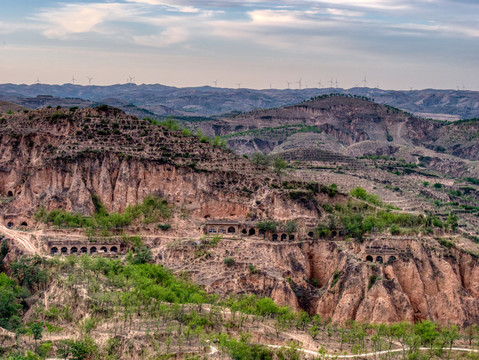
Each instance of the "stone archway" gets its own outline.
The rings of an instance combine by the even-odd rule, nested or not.
[[[61,254],[64,255],[68,254],[68,248],[66,247],[62,247],[61,250]]]
[[[81,247],[80,251],[83,255],[84,254],[88,253],[88,251],[87,247]]]
[[[278,241],[278,234],[273,234],[272,237],[272,241]]]
[[[314,238],[314,233],[315,232],[312,231],[308,232],[308,236],[312,238],[313,236]]]
[[[234,234],[236,231],[234,227],[229,227],[227,231],[228,231],[228,234]]]
[[[95,247],[91,247],[90,250],[90,254],[93,254],[97,252],[97,248]]]
[[[78,253],[78,248],[76,247],[72,247],[70,250],[70,254],[74,254]]]
[[[21,226],[27,227],[28,226],[27,221],[26,223],[25,221],[21,223]]]
[[[103,245],[100,249],[100,251],[105,252],[107,252],[107,248],[104,246]]]
[[[7,196],[8,197],[13,197],[13,192],[12,191],[8,191]]]
[[[287,234],[282,234],[281,237],[281,241],[286,241],[287,239]]]
[[[290,234],[289,236],[289,240],[292,241],[294,241],[295,237],[293,234]]]
[[[247,230],[245,229],[244,229],[240,232],[243,232],[241,233],[246,235],[247,234]]]
[[[12,222],[8,222],[7,225],[8,228],[12,228],[14,225],[14,223]]]
[[[397,260],[396,256],[393,255],[389,257],[388,262],[391,263],[397,261]]]
[[[112,246],[110,249],[110,252],[117,253],[118,252],[118,248],[116,246]]]
[[[331,232],[331,236],[334,237],[338,236],[337,235],[337,231],[335,230],[334,230]]]
[[[226,234],[226,229],[224,227],[220,227],[218,230],[218,233],[221,234]]]
[[[254,228],[250,228],[252,229],[249,229],[248,234],[250,236],[254,236],[256,234],[256,230]]]
[[[370,255],[369,254],[366,258],[366,261],[369,262],[373,262],[373,257]]]
[[[383,257],[381,256],[377,256],[376,258],[376,262],[381,263],[382,265],[383,261]]]
[[[51,255],[54,255],[58,253],[58,248],[56,247],[52,247],[51,250]]]

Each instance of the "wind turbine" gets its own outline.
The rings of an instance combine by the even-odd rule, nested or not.
[[[321,81],[322,80],[318,81],[318,87],[320,90],[322,86]]]
[[[88,77],[87,75],[87,77],[89,84],[90,85],[91,85],[91,81],[94,79],[92,77]]]
[[[288,85],[288,89],[290,89],[290,86],[291,82],[290,81],[286,81],[287,85]]]
[[[242,84],[243,83],[237,83],[235,84],[239,87],[237,88],[240,89]]]
[[[338,81],[339,80],[335,79],[335,87],[338,88]]]
[[[128,84],[129,83],[133,83],[134,81],[134,77],[133,77],[129,75],[127,79]]]
[[[214,80],[213,82],[215,86],[216,88],[217,86],[217,80]]]
[[[73,75],[71,81],[74,86],[76,80]]]
[[[364,87],[367,87],[367,80],[366,75],[362,81]]]
[[[40,84],[40,80],[38,76],[36,82],[38,84]]]
[[[300,78],[298,82],[297,81],[300,91],[302,87],[302,79]]]
[[[334,82],[332,78],[331,78],[330,82],[329,80],[330,86],[331,88],[335,87],[333,86]]]

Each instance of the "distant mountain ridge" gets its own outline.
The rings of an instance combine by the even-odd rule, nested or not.
[[[266,89],[262,90],[246,89],[215,88],[208,86],[198,87],[180,88],[156,84],[121,84],[106,86],[86,86],[69,84],[59,85],[36,84],[30,85],[0,84],[0,100],[9,101],[22,105],[25,98],[33,98],[39,95],[49,95],[59,98],[78,98],[96,103],[106,99],[132,105],[161,116],[177,115],[206,116],[222,115],[230,113],[247,112],[258,109],[273,108],[292,105],[319,95],[334,93],[348,94],[372,98],[378,103],[391,105],[423,117],[444,120],[455,120],[479,117],[479,92],[464,90],[437,90],[433,89],[402,91],[360,87],[348,89],[330,88],[286,89],[282,90],[274,89]]]

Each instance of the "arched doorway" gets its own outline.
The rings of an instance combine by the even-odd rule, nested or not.
[[[76,254],[78,252],[78,248],[76,247],[72,247],[70,251],[71,254]]]
[[[118,251],[117,247],[116,246],[112,246],[110,250],[110,252],[117,253]]]
[[[289,240],[292,241],[294,241],[295,237],[293,234],[290,234],[289,236]]]
[[[281,241],[283,241],[287,240],[287,234],[282,234],[281,237]]]
[[[105,252],[107,252],[107,248],[104,246],[103,245],[100,249],[100,251]]]
[[[248,233],[249,236],[252,236],[256,234],[256,230],[253,228],[251,228]]]
[[[366,258],[366,261],[369,262],[373,262],[373,257],[370,255],[369,254]]]
[[[383,259],[382,256],[377,256],[376,258],[376,262],[381,263],[383,263]]]
[[[25,221],[21,223],[21,226],[27,227],[28,226],[27,221],[26,223]]]
[[[7,196],[9,197],[13,197],[13,192],[12,191],[8,191]]]
[[[51,255],[54,255],[58,253],[58,248],[56,247],[52,247],[51,250]]]
[[[314,238],[314,232],[310,231],[312,232],[308,232],[308,236],[312,238],[313,236]]]
[[[68,254],[68,250],[67,247],[62,247],[61,250],[62,255],[64,255]]]
[[[397,258],[394,256],[390,256],[388,260],[389,264],[390,263],[397,261]]]
[[[247,234],[247,230],[245,229],[244,229],[240,232],[243,232],[241,233],[246,235]]]
[[[272,241],[278,241],[278,234],[273,234],[272,237]]]
[[[97,248],[96,247],[92,247],[91,249],[90,247],[90,254],[93,254],[97,252]]]
[[[81,247],[80,252],[83,253],[83,254],[88,252],[87,247]]]
[[[8,222],[7,225],[8,228],[12,228],[14,226],[13,222]]]
[[[222,234],[226,234],[226,229],[224,227],[221,227],[218,229],[218,233]]]
[[[337,235],[337,231],[332,231],[331,233],[332,237],[336,237]]]
[[[236,230],[235,229],[234,227],[229,227],[228,230],[228,234],[234,234]]]

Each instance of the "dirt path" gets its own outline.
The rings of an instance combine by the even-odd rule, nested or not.
[[[313,351],[304,349],[297,349],[306,354],[317,356],[321,356],[323,358],[348,359],[349,358],[374,357],[380,355],[388,354],[393,353],[402,352],[405,350],[401,349],[396,349],[380,351],[360,354],[344,355],[340,355],[328,354],[320,355],[317,351]],[[464,348],[456,348],[454,347],[449,350],[457,352],[462,352],[479,353],[479,350]],[[284,347],[277,345],[266,345],[267,347],[274,348],[279,348]],[[422,351],[427,351],[433,348],[422,347],[418,349]],[[283,346],[286,348],[290,348],[287,346]],[[445,349],[443,350],[447,351],[450,349]]]
[[[29,239],[30,235],[27,234],[19,231],[9,229],[6,227],[2,225],[0,225],[0,234],[2,234],[9,238],[10,238],[19,243],[30,253],[37,254],[39,254],[39,251],[34,247]]]

